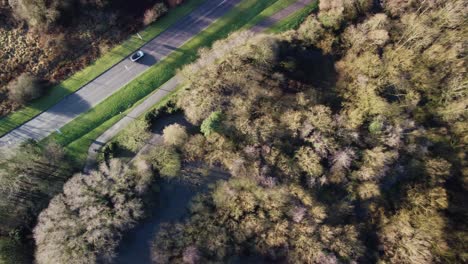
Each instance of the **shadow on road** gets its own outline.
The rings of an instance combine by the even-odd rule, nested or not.
[[[60,101],[49,109],[48,108],[47,112],[58,115],[70,117],[73,117],[87,111],[91,108],[91,105],[76,92],[66,96]]]
[[[157,61],[157,60],[153,55],[149,54],[145,54],[141,59],[136,62],[137,63],[148,66],[150,66],[154,65]]]

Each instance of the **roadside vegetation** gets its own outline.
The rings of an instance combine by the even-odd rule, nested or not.
[[[450,1],[414,2],[388,1],[378,13],[371,13],[373,1],[355,1],[350,5],[342,5],[342,1],[321,1],[319,13],[308,17],[298,29],[278,35],[248,36],[240,34],[232,35],[226,43],[246,43],[235,46],[222,58],[212,63],[202,55],[197,62],[208,66],[194,72],[190,66],[183,71],[189,81],[187,88],[179,93],[178,102],[189,121],[200,128],[200,132],[189,136],[178,152],[185,161],[193,159],[210,164],[220,164],[231,172],[231,179],[217,184],[211,192],[194,200],[190,220],[165,227],[154,239],[152,254],[154,263],[183,263],[226,262],[243,257],[255,257],[268,261],[299,263],[466,263],[465,245],[467,236],[465,196],[467,189],[466,160],[466,82],[463,45],[466,34],[466,0]]]
[[[467,38],[467,0],[406,1],[387,0],[382,7],[372,0],[321,0],[318,11],[305,18],[302,10],[274,26],[273,31],[291,30],[277,34],[254,35],[248,32],[229,34],[260,14],[267,5],[258,1],[244,0],[241,5],[161,63],[166,69],[154,67],[94,109],[78,118],[63,129],[64,136],[54,134],[42,145],[30,142],[3,158],[0,164],[0,232],[0,260],[9,263],[31,263],[31,246],[28,236],[33,233],[36,246],[35,258],[38,263],[108,263],[114,260],[116,248],[123,234],[144,217],[144,208],[151,199],[154,183],[160,177],[173,179],[184,175],[183,166],[194,162],[209,167],[221,167],[232,175],[228,180],[218,182],[205,194],[193,199],[187,221],[165,225],[155,236],[151,248],[153,263],[199,263],[239,261],[245,258],[268,262],[311,263],[465,263],[468,232],[466,220],[467,163],[467,86],[464,43]],[[64,183],[82,161],[91,141],[188,62],[180,72],[187,81],[175,96],[162,102],[122,132],[105,148],[101,166],[89,176],[76,175]],[[148,139],[151,122],[162,116],[181,111],[193,126],[169,125],[163,131],[162,143],[151,147],[130,164],[113,156],[119,151],[138,152]],[[212,45],[211,49],[194,49]],[[214,41],[229,35],[226,40]]]
[[[36,8],[43,8],[45,1],[10,1],[13,6],[0,4],[0,41],[4,58],[4,66],[0,71],[0,117],[0,136],[32,118],[41,112],[52,106],[65,96],[75,91],[133,52],[149,40],[155,37],[166,29],[181,17],[187,14],[203,2],[203,0],[191,0],[179,7],[174,7],[183,2],[171,0],[163,2],[142,0],[130,5],[136,8],[130,8],[121,1],[67,1],[74,7],[69,7],[63,10],[56,5],[51,5],[49,12],[58,14],[68,19],[60,19],[48,22],[43,26],[33,26],[14,12],[32,12]],[[8,83],[14,82],[21,74],[31,75],[36,79],[40,80],[44,91],[44,96],[31,102],[17,102],[8,91]],[[134,33],[145,25],[149,25],[138,32],[139,36]],[[173,7],[168,14],[163,16],[169,7]],[[26,11],[22,9],[23,4],[27,6]],[[34,16],[29,17],[35,21]]]
[[[53,198],[46,209],[39,214],[38,222],[34,230],[34,237],[36,245],[35,259],[37,263],[113,263],[117,254],[116,250],[124,233],[132,228],[146,215],[147,207],[155,202],[154,195],[158,191],[157,182],[158,178],[163,177],[173,178],[181,175],[181,166],[180,149],[189,135],[183,126],[175,124],[165,127],[163,134],[163,144],[158,145],[146,152],[141,153],[129,162],[124,159],[108,157],[100,164],[99,168],[88,175],[77,174],[67,181],[62,192]],[[148,128],[140,127],[140,131],[133,128],[126,131],[134,131],[143,135]]]
[[[186,64],[194,61],[197,57],[197,50],[211,45],[217,40],[226,37],[231,33],[239,29],[251,19],[258,15],[263,10],[276,1],[274,0],[260,1],[244,0],[226,15],[216,21],[205,30],[193,38],[166,58],[146,71],[141,75],[92,109],[78,117],[68,124],[61,128],[62,135],[55,133],[48,137],[56,140],[62,145],[66,147],[67,151],[78,161],[85,162],[87,151],[92,141],[108,128],[118,121],[121,116],[133,106],[134,106],[153,91],[155,87],[159,87],[176,74],[177,70]],[[95,133],[96,128],[100,131]]]
[[[144,38],[141,40],[133,35],[128,40],[108,51],[108,48],[100,49],[98,53],[94,50],[100,44],[112,46],[140,27],[140,17],[133,13],[138,10],[115,10],[124,6],[116,7],[113,3],[94,3],[88,1],[76,5],[74,11],[63,10],[68,15],[70,11],[77,16],[68,22],[60,19],[47,22],[40,25],[27,19],[36,19],[27,12],[34,12],[35,8],[43,9],[45,1],[7,1],[0,3],[0,38],[1,54],[5,56],[0,70],[0,90],[1,107],[10,105],[12,102],[18,105],[29,105],[0,120],[0,134],[3,134],[47,108],[67,94],[81,87],[84,84],[163,31],[202,2],[201,0],[194,0],[174,9],[156,23],[153,23],[138,33]],[[31,233],[40,210],[45,209],[51,198],[61,191],[63,185],[75,170],[81,168],[72,157],[68,156],[62,147],[54,141],[36,143],[28,142],[16,150],[2,149],[0,162],[0,263],[32,263],[32,246]],[[158,15],[163,15],[161,1],[147,1],[156,6],[140,5],[143,12],[145,10],[145,24],[158,19]],[[37,38],[47,38],[55,45],[64,44],[63,42],[55,43],[57,35],[62,36],[62,41],[75,43],[72,46],[63,46],[65,50],[55,50],[57,46],[51,46],[45,49]],[[73,71],[89,64],[98,55],[105,54],[90,66],[80,71],[53,88],[47,87],[72,73]],[[106,34],[98,37],[92,34],[101,32],[104,29],[95,27],[96,23],[92,21],[101,18],[100,24],[107,26],[114,39],[109,39]],[[63,60],[66,56],[70,61],[64,61],[60,65],[60,77],[54,76],[54,62],[44,61],[44,55],[48,60]],[[132,28],[121,27],[119,23],[106,23],[109,14]],[[59,1],[47,7],[62,12]],[[74,34],[83,34],[83,31],[91,29],[97,32],[88,32],[85,40]],[[66,55],[69,50],[80,50],[79,57]],[[181,4],[182,1],[167,1],[165,5],[169,7]],[[24,17],[15,14],[16,11],[9,4],[17,6],[18,12],[24,12]],[[41,52],[53,52],[60,57],[52,57]],[[63,35],[60,32],[66,32],[70,39],[63,40]],[[19,74],[17,80],[9,77]],[[43,71],[50,75],[40,75]],[[87,10],[85,15],[80,8]],[[38,99],[45,92],[45,96]],[[30,67],[41,67],[40,69]],[[95,23],[91,26],[88,23]]]

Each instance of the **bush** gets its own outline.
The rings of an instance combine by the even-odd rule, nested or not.
[[[181,166],[180,155],[176,152],[174,148],[161,146],[159,146],[152,149],[147,159],[159,173],[161,176],[172,177],[178,176],[180,172]]]
[[[15,81],[11,82],[8,86],[9,95],[9,99],[14,102],[22,104],[37,98],[41,96],[42,92],[42,88],[39,84],[36,78],[26,73],[19,76]]]
[[[188,139],[188,135],[186,131],[185,127],[178,124],[173,124],[164,128],[163,133],[164,139],[164,143],[169,146],[181,147],[186,141]]]
[[[201,131],[206,137],[213,133],[214,132],[221,132],[221,128],[223,116],[221,112],[220,111],[216,111],[216,112],[211,113],[209,117],[205,119],[201,125]]]
[[[143,24],[146,26],[154,22],[160,17],[166,13],[167,13],[168,10],[165,4],[163,3],[156,3],[153,7],[145,11],[143,20]]]
[[[206,153],[206,141],[204,136],[200,134],[198,134],[189,138],[183,147],[183,151],[184,157],[187,160],[191,161],[198,160],[196,159],[202,160]]]
[[[47,29],[50,25],[54,24],[60,17],[63,11],[72,5],[73,1],[71,0],[54,0],[50,1],[42,0],[9,0],[9,3],[12,8],[14,13],[17,17],[22,19],[26,21],[30,27],[41,28]]]
[[[145,143],[151,136],[151,132],[149,132],[149,125],[147,122],[139,120],[135,120],[119,135],[117,139],[117,143],[121,146],[129,150],[134,152],[141,148]]]

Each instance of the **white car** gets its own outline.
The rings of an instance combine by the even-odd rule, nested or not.
[[[140,59],[144,56],[144,52],[140,50],[138,50],[138,51],[134,53],[130,56],[130,60],[133,62],[135,62]]]

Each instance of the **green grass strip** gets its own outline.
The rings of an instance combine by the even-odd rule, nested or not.
[[[167,29],[182,17],[188,14],[204,2],[210,0],[189,0],[188,2],[180,6],[170,10],[168,14],[139,32],[143,40],[138,37],[137,34],[132,35],[126,40],[113,48],[90,65],[63,81],[59,84],[49,89],[45,95],[19,110],[12,113],[0,120],[0,137],[15,128],[28,121],[57,103],[67,95],[74,92],[103,73],[117,63],[139,48],[147,42],[155,37]]]
[[[124,117],[126,112],[121,114],[117,115],[106,121],[101,125],[97,127],[80,138],[80,139],[73,142],[66,146],[65,150],[69,156],[72,160],[75,168],[80,169],[84,167],[87,157],[89,148],[93,141],[97,138],[102,134],[114,124]]]
[[[283,9],[298,1],[296,0],[278,0],[278,1],[267,8],[258,15],[252,19],[246,24],[241,28],[244,29],[248,29],[254,26],[265,19],[266,19],[271,16]]]
[[[112,126],[119,121],[134,108],[136,107],[146,99],[152,95],[150,94],[139,101],[131,108],[113,117],[97,127],[77,140],[74,141],[68,145],[65,149],[71,158],[72,156],[75,168],[81,168],[84,166],[88,153],[89,148],[93,141],[96,139]],[[171,98],[176,92],[180,90],[180,87],[177,87],[174,91],[164,96],[163,99],[158,102],[138,117],[135,119],[141,120],[145,119],[146,114],[150,112],[155,109],[159,108],[165,105]],[[116,138],[124,129],[113,138]],[[48,140],[52,139],[52,137],[45,139]]]
[[[99,131],[104,131],[119,120],[113,118],[130,108],[176,74],[176,71],[184,65],[193,62],[197,57],[197,49],[209,46],[214,42],[219,39],[227,37],[230,33],[239,29],[266,8],[278,0],[244,0],[236,6],[224,16],[216,21],[205,30],[190,40],[163,60],[150,68],[134,80],[109,97],[92,109],[78,117],[68,124],[61,128],[62,136],[55,133],[49,136],[68,148],[68,145],[79,146],[79,149],[74,148],[70,153],[79,160],[87,153],[87,149],[94,139],[101,134],[97,133],[95,137],[87,136],[87,134],[99,127]],[[115,120],[114,122],[105,122],[110,119]]]
[[[302,9],[290,15],[286,18],[278,22],[270,28],[264,32],[268,33],[278,33],[283,32],[288,30],[297,29],[304,21],[313,11],[317,10],[318,6],[318,1],[313,2]]]

